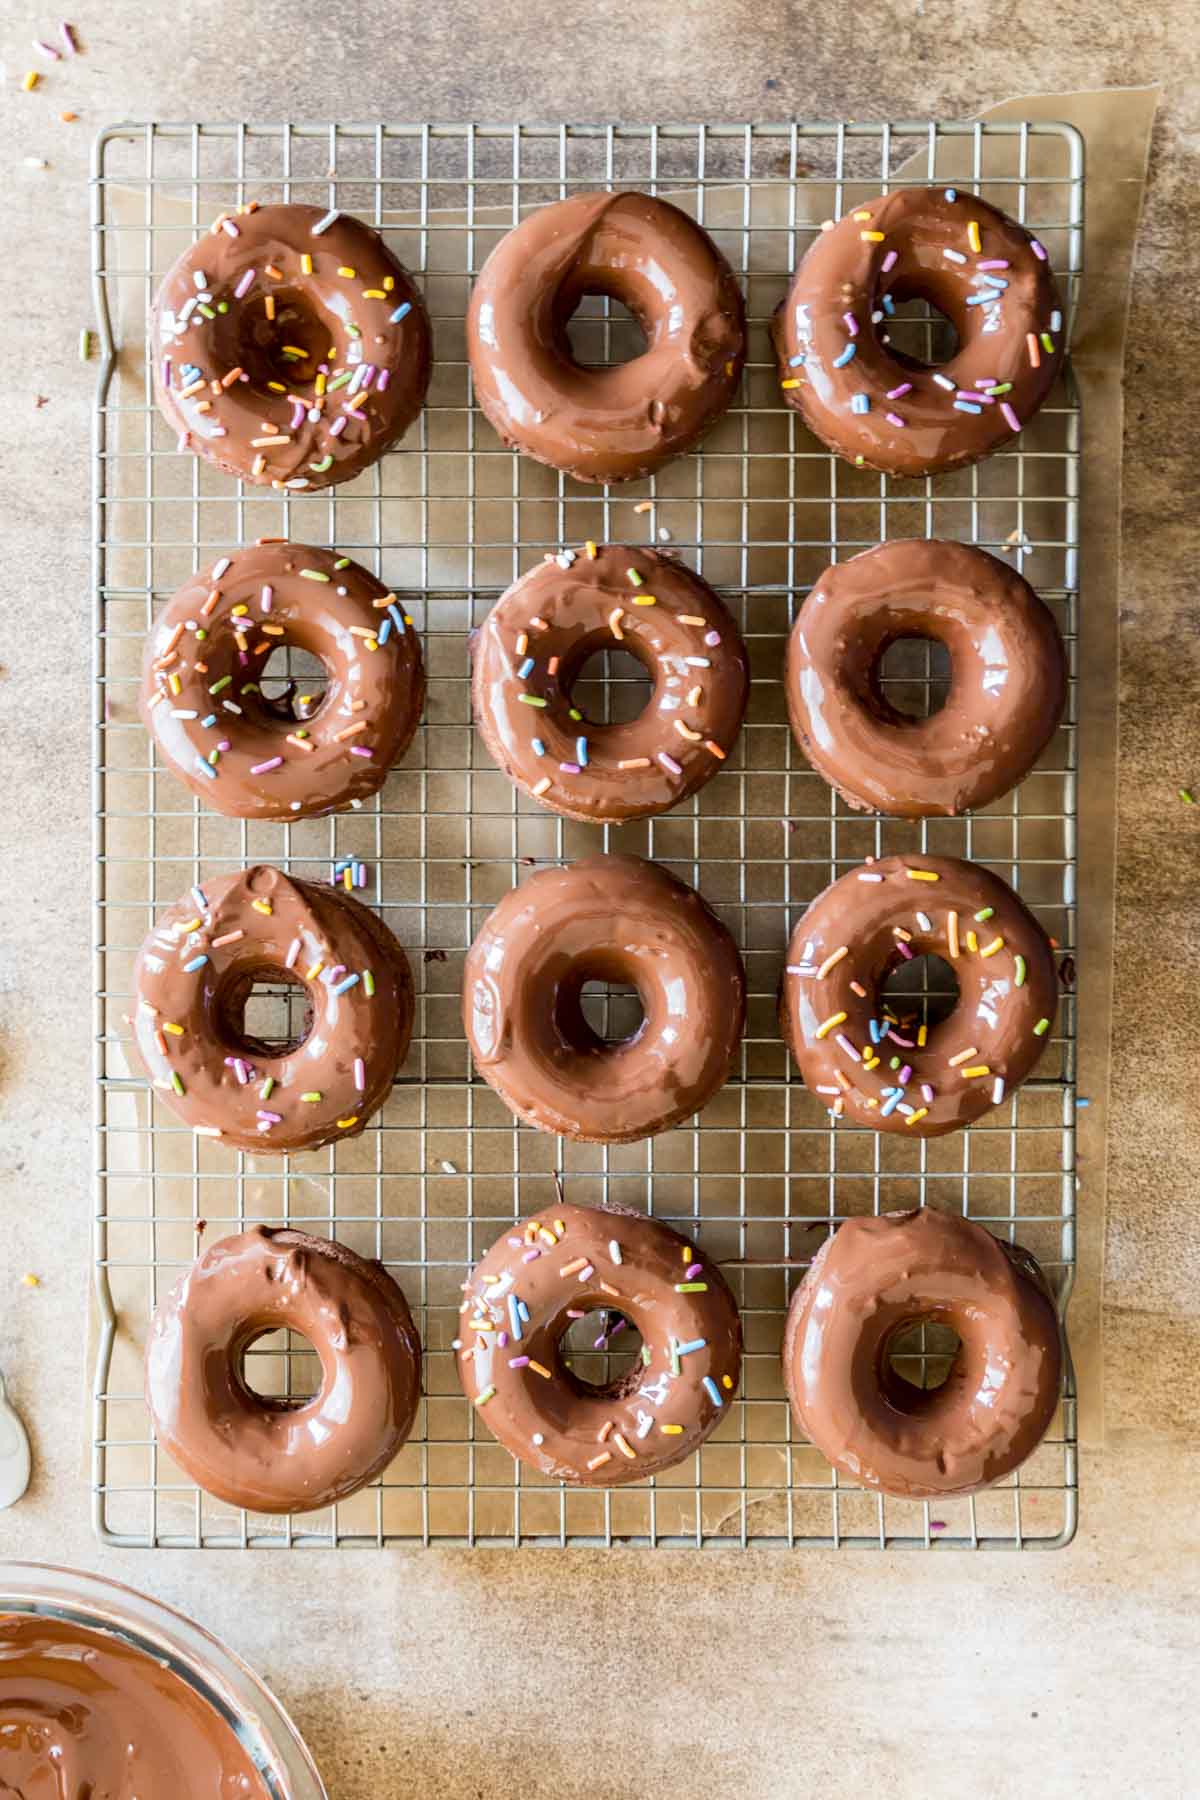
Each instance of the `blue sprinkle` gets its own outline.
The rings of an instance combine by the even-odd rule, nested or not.
[[[846,346],[840,355],[833,360],[832,368],[840,368],[845,366],[855,357],[857,346],[852,340]]]
[[[399,634],[404,634],[406,627],[404,617],[395,604],[389,604],[387,609],[389,617],[395,626]]]
[[[1077,1108],[1087,1108],[1090,1104],[1090,1099],[1081,1097],[1082,1098],[1077,1098],[1076,1103]]]
[[[206,954],[200,954],[195,957],[184,965],[184,972],[192,973],[197,971],[205,965],[209,960]]]
[[[888,1117],[900,1102],[902,1091],[894,1088],[880,1110],[880,1117]]]
[[[517,669],[517,677],[523,680],[531,673],[535,666],[535,659],[531,657],[526,657]]]
[[[194,901],[201,910],[207,910],[208,904],[203,890],[197,886],[193,886],[191,890],[191,894]]]
[[[957,190],[954,188],[946,188],[944,192],[946,200],[952,202],[956,201],[957,197]]]
[[[1062,323],[1062,313],[1058,310],[1054,310],[1051,315],[1050,322],[1050,329],[1052,333],[1057,332],[1061,329]]]
[[[872,1018],[869,1022],[869,1031],[872,1043],[878,1044],[882,1040],[883,1032],[879,1022]]]
[[[803,366],[805,362],[805,357],[804,353],[799,353],[789,359],[788,367],[794,367]]]
[[[860,393],[851,397],[851,412],[857,414],[867,414],[870,410],[870,400],[868,394]]]
[[[377,641],[380,645],[386,644],[391,634],[393,627],[393,623],[390,617],[384,619],[382,626],[378,634]]]
[[[527,1304],[522,1300],[518,1300],[517,1304],[519,1314],[522,1320],[527,1323],[530,1316]]]
[[[515,1294],[511,1293],[508,1296],[508,1309],[511,1335],[514,1340],[521,1341],[523,1334],[518,1301]]]
[[[699,1338],[686,1343],[680,1343],[677,1347],[677,1354],[681,1356],[706,1348],[707,1340]]]
[[[974,306],[991,303],[999,297],[995,294],[986,291],[967,295],[964,303],[969,306]]]
[[[576,759],[581,767],[586,767],[588,763],[588,739],[581,735],[576,741]]]
[[[335,996],[342,994],[359,983],[360,975],[356,972],[346,977],[335,986],[330,987],[329,992]]]
[[[546,748],[544,742],[539,738],[532,739],[532,747],[536,756],[541,757],[546,754]]]
[[[390,316],[390,323],[396,323],[404,319],[411,310],[411,303],[406,301],[396,308]]]
[[[984,272],[980,278],[988,284],[998,289],[1003,290],[1008,288],[1009,282],[988,272]]]
[[[977,415],[983,411],[982,407],[967,401],[957,400],[953,403],[955,409]]]
[[[217,715],[214,713],[207,716],[201,721],[201,725],[206,728],[214,725],[217,721]]]
[[[723,1406],[723,1399],[717,1386],[711,1377],[705,1376],[702,1380],[702,1384],[715,1406],[719,1408]]]
[[[197,756],[196,761],[196,767],[204,773],[210,780],[217,780],[217,771],[204,758]]]
[[[894,314],[894,303],[890,294],[884,294],[881,298],[881,304],[885,312],[890,316]]]

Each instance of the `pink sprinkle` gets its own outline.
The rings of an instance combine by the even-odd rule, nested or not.
[[[861,1054],[844,1034],[838,1033],[834,1041],[855,1061],[861,1061]]]
[[[351,746],[351,754],[370,759],[373,755],[373,749],[363,746]]]
[[[690,1280],[696,1277],[701,1273],[702,1266],[699,1262],[694,1262],[686,1269],[685,1279]]]
[[[941,1531],[947,1528],[945,1520],[930,1520],[930,1529],[934,1531]]]
[[[889,272],[895,265],[898,259],[898,252],[894,249],[888,251],[881,263],[881,269],[883,273]]]
[[[1031,247],[1035,255],[1040,261],[1047,261],[1047,254],[1044,248],[1037,239],[1031,239]]]
[[[515,1237],[509,1237],[507,1241],[509,1247],[520,1248],[522,1243],[522,1239]]]
[[[508,1335],[507,1331],[502,1331],[498,1334],[497,1347],[502,1349],[508,1344]]]
[[[375,365],[368,364],[365,367],[360,385],[362,389],[368,389],[375,377],[377,370]]]
[[[227,1060],[234,1070],[239,1085],[246,1085],[249,1079],[247,1067],[243,1060],[239,1058],[231,1058]]]
[[[59,28],[61,37],[68,54],[79,54],[79,48],[73,27],[68,21],[61,21]]]
[[[928,1104],[932,1104],[934,1097],[934,1089],[928,1084],[922,1084],[921,1089],[922,1098]]]
[[[289,969],[293,967],[300,952],[302,946],[300,938],[296,938],[291,945],[285,963],[285,967]]]
[[[248,292],[254,281],[256,273],[255,269],[249,269],[244,274],[234,290],[234,298],[241,299]]]
[[[55,62],[61,60],[60,52],[53,46],[44,41],[34,39],[32,43],[34,49],[42,53]]]
[[[704,640],[705,644],[711,647],[718,646],[721,642],[720,634],[713,629],[706,634]]]
[[[559,764],[560,771],[568,774],[575,775],[581,773],[581,765],[573,762]]]
[[[362,1058],[356,1058],[354,1065],[354,1079],[356,1090],[362,1093],[365,1089],[365,1066]]]
[[[586,1316],[582,1310],[576,1309],[567,1309],[566,1316],[572,1319],[580,1319]]]
[[[273,1124],[282,1122],[282,1115],[280,1115],[260,1109],[256,1115],[258,1119],[269,1124]]]
[[[541,1256],[541,1251],[536,1248],[532,1248],[523,1254],[521,1261],[526,1264]]]
[[[524,1355],[509,1360],[508,1366],[511,1368],[520,1368],[528,1365],[530,1361],[529,1355]]]
[[[1021,431],[1021,422],[1008,402],[1003,400],[1000,410],[1007,423],[1014,432]]]
[[[991,405],[995,403],[995,397],[990,395],[966,390],[956,392],[955,398],[967,401],[976,404]]]
[[[913,960],[913,954],[907,945],[903,940],[897,940],[896,944],[896,948],[905,959],[909,960]]]
[[[305,413],[305,407],[299,400],[293,400],[293,414],[290,424],[290,430],[295,431],[303,421]]]
[[[858,326],[857,321],[854,315],[850,313],[843,314],[843,321],[846,325],[848,331],[851,336],[856,336],[858,332]]]
[[[381,392],[385,390],[388,384],[390,377],[390,370],[384,368],[379,373],[376,385],[377,392]]]
[[[252,766],[251,773],[256,775],[271,771],[282,765],[283,759],[281,755]]]
[[[657,756],[659,763],[671,773],[677,775],[681,774],[682,770],[681,766],[665,752],[659,752]]]
[[[273,601],[273,591],[272,587],[268,585],[264,585],[261,591],[261,608],[264,613],[270,613]]]
[[[889,1038],[901,1048],[908,1049],[915,1047],[915,1040],[904,1039],[896,1033],[894,1029],[889,1028],[886,1034]]]
[[[231,747],[230,740],[220,740],[217,746],[218,750],[224,753],[229,751]]]
[[[906,382],[893,389],[888,391],[886,397],[890,400],[899,398],[912,391],[912,382]]]
[[[235,238],[240,236],[240,228],[230,219],[226,219],[222,221],[222,228],[227,236]]]
[[[905,427],[906,423],[904,419],[892,412],[887,412],[885,415],[887,421],[897,427]]]
[[[346,428],[347,420],[344,415],[338,418],[330,428],[330,437],[339,437]]]
[[[1010,265],[1008,260],[1002,259],[989,259],[977,261],[976,268],[980,270],[1007,269]]]

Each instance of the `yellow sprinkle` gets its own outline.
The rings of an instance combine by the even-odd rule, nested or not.
[[[874,242],[884,242],[885,234],[878,231],[861,231],[859,235],[861,241]]]
[[[931,882],[936,882],[941,878],[937,872],[920,869],[910,868],[906,870],[910,879]]]
[[[852,215],[856,221],[862,221],[869,220],[871,216],[869,210],[859,210]]]
[[[848,955],[849,949],[848,945],[843,945],[830,954],[818,968],[817,973],[817,979],[824,979],[833,968],[844,958]]]
[[[317,396],[323,396],[326,391],[327,376],[319,371],[315,379],[315,391]]]
[[[673,1435],[678,1435],[683,1433],[683,1425],[674,1424],[664,1424],[661,1428],[664,1434]]]
[[[306,974],[305,980],[313,980],[320,971],[324,965],[323,959],[315,962],[309,969]]]
[[[358,1115],[354,1115],[347,1118],[337,1120],[338,1129],[348,1129],[358,1122]]]
[[[308,360],[308,353],[303,347],[291,345],[283,345],[282,350],[286,353],[293,355],[304,360]]]
[[[267,916],[271,915],[273,910],[272,905],[268,900],[257,899],[252,902],[252,908]]]
[[[961,1073],[964,1079],[971,1079],[988,1076],[991,1072],[989,1065],[974,1065],[962,1068]]]
[[[919,1047],[925,1047],[927,1040],[927,1027],[924,1023],[919,1026],[917,1042]]]
[[[41,1284],[40,1277],[36,1274],[32,1272],[26,1272],[22,1277],[22,1281],[24,1285],[30,1288],[38,1288]]]
[[[798,388],[801,383],[799,378],[792,377],[782,381],[780,385],[782,390],[788,390]]]
[[[623,641],[624,634],[621,628],[622,608],[616,608],[610,613],[608,622],[612,633],[615,638]]]
[[[727,1374],[721,1377],[722,1386],[727,1390],[732,1390],[733,1386],[733,1379]]]
[[[31,92],[39,84],[40,76],[38,72],[31,70],[23,77],[21,85],[23,90],[27,92]]]
[[[955,960],[959,955],[958,916],[956,911],[949,911],[947,923],[948,949],[949,956]]]
[[[870,1071],[879,1065],[880,1059],[877,1055],[873,1055],[870,1059],[864,1060],[863,1067],[865,1071]]]
[[[342,266],[338,268],[337,273],[341,278],[352,279],[356,277],[356,269],[346,266]]]
[[[636,1454],[622,1434],[615,1431],[612,1435],[612,1441],[626,1458],[630,1460],[636,1460]]]
[[[906,1126],[911,1126],[928,1114],[928,1107],[922,1107],[909,1115],[906,1119]]]
[[[967,946],[969,951],[973,954],[978,952],[979,947],[977,935],[973,929],[969,929],[967,933]]]
[[[978,221],[972,220],[967,224],[968,240],[971,251],[977,254],[981,251],[981,242]]]
[[[634,597],[634,604],[640,606],[654,606],[657,602],[656,597],[648,595],[638,595]]]
[[[383,278],[382,284],[385,290],[390,293],[395,288],[395,280],[394,276],[388,275]]]
[[[362,297],[372,299],[387,299],[386,292],[382,289],[377,289],[372,288],[363,290]]]
[[[1004,946],[1004,940],[1002,936],[997,935],[989,944],[980,950],[981,957],[990,957],[999,951]]]
[[[170,1033],[171,1035],[180,1036],[184,1035],[184,1028],[177,1023],[164,1021],[162,1026],[163,1030]]]
[[[313,272],[313,263],[311,255],[306,252],[301,254],[301,272],[306,275],[311,275]]]
[[[597,552],[597,547],[594,541],[588,539],[585,544],[585,551],[588,559],[596,560]]]
[[[692,615],[678,615],[679,622],[686,625],[697,627],[704,627],[707,623],[706,619],[700,616]]]
[[[273,296],[269,294],[264,297],[265,317],[272,322],[275,318],[275,301]]]
[[[815,1035],[817,1039],[823,1039],[835,1028],[846,1021],[848,1015],[844,1010],[831,1016],[816,1030]]]

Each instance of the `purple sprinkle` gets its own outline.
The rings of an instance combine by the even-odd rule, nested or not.
[[[902,957],[908,960],[913,960],[913,954],[906,943],[902,940],[897,940],[896,947]]]
[[[844,1034],[838,1033],[834,1041],[855,1061],[861,1061],[861,1054]]]
[[[256,1115],[258,1119],[269,1124],[273,1124],[282,1122],[282,1115],[260,1109]]]
[[[60,52],[53,46],[41,40],[34,39],[32,43],[34,49],[42,53],[55,62],[61,60]]]
[[[1010,265],[1008,261],[1003,259],[990,259],[977,262],[976,268],[982,271],[996,269],[1007,269]]]
[[[946,1521],[940,1520],[930,1520],[930,1529],[934,1531],[939,1531],[947,1529]]]
[[[515,1237],[510,1237],[507,1241],[509,1247],[520,1248],[522,1243],[522,1239]]]
[[[1044,248],[1037,239],[1031,239],[1031,247],[1035,255],[1040,261],[1047,261],[1047,254]]]
[[[686,1269],[685,1279],[691,1280],[698,1276],[702,1270],[702,1265],[698,1262],[694,1262]]]
[[[905,1086],[912,1076],[912,1069],[911,1065],[905,1064],[898,1073],[897,1080],[901,1086]]]
[[[351,754],[370,759],[373,755],[373,750],[367,747],[361,746],[351,746]]]
[[[285,963],[285,967],[289,968],[293,967],[302,947],[301,940],[297,937],[291,944]]]
[[[540,1249],[535,1248],[531,1248],[524,1253],[521,1260],[526,1264],[540,1257],[542,1253]]]
[[[244,273],[234,290],[234,298],[242,299],[255,281],[256,272],[252,267]]]
[[[346,428],[347,419],[344,415],[339,417],[330,428],[330,437],[339,437]]]
[[[364,366],[363,376],[361,385],[365,389],[369,389],[377,373],[376,365],[368,364]]]
[[[68,21],[61,21],[59,28],[61,37],[68,54],[78,54],[78,43],[75,36],[74,28]]]
[[[303,403],[297,400],[293,400],[293,414],[289,427],[293,432],[298,429],[304,418],[305,410]]]
[[[890,400],[899,398],[912,391],[912,382],[906,382],[887,392],[886,397]]]
[[[573,775],[577,775],[581,773],[581,765],[575,762],[564,762],[559,765],[561,772]]]
[[[231,745],[229,740],[223,739],[218,741],[217,747],[220,752],[224,753],[230,750]]]
[[[905,427],[906,421],[898,415],[893,412],[888,412],[885,416],[888,422],[897,427]]]
[[[252,766],[251,773],[257,775],[268,772],[282,765],[283,759],[281,755]]]
[[[858,331],[858,324],[854,315],[850,313],[843,314],[843,320],[851,336],[857,335]]]
[[[704,640],[705,644],[711,647],[718,646],[721,642],[721,638],[719,633],[714,630],[706,633]]]
[[[507,1331],[502,1331],[498,1334],[497,1347],[502,1349],[508,1344],[508,1335]]]
[[[170,357],[164,357],[162,366],[161,377],[162,384],[165,388],[170,389],[172,385],[172,366]]]
[[[582,1283],[588,1281],[594,1276],[595,1272],[594,1266],[589,1263],[579,1273],[578,1279]]]
[[[988,405],[994,404],[994,396],[967,390],[956,392],[956,399],[973,403]]]
[[[520,1368],[528,1365],[531,1359],[528,1355],[523,1355],[509,1360],[508,1366],[511,1368]]]
[[[910,1049],[915,1047],[915,1040],[904,1039],[896,1033],[894,1029],[889,1028],[886,1034],[898,1047],[905,1049]]]
[[[677,775],[682,774],[682,770],[681,766],[665,752],[658,752],[657,759],[661,765],[671,773]]]
[[[895,265],[898,259],[898,252],[894,249],[888,251],[881,263],[881,269],[883,273],[889,272]]]
[[[249,1073],[245,1062],[240,1058],[231,1058],[227,1060],[233,1068],[239,1085],[247,1085],[249,1078]]]
[[[386,368],[380,370],[376,384],[377,393],[385,390],[390,379],[390,371]]]
[[[1000,409],[1006,422],[1014,432],[1021,431],[1021,422],[1008,402],[1003,400]]]

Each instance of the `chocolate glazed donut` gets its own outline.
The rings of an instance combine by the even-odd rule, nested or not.
[[[476,1067],[514,1113],[539,1129],[584,1142],[632,1142],[664,1130],[702,1109],[726,1080],[745,1022],[745,975],[732,938],[698,893],[659,867],[630,856],[600,855],[570,867],[543,869],[505,896],[489,917],[469,950],[464,966],[463,1019]],[[580,998],[588,980],[635,986],[645,1014],[632,1038],[613,1044],[599,1038],[584,1016]]]
[[[474,648],[472,695],[475,719],[494,759],[515,784],[556,813],[579,820],[617,822],[661,813],[700,789],[724,762],[737,738],[746,704],[749,676],[745,648],[735,623],[718,596],[700,577],[673,558],[652,550],[588,544],[582,553],[567,551],[528,572],[498,601],[480,631]],[[590,656],[620,646],[645,666],[655,686],[645,708],[633,722],[596,725],[574,706],[572,690]]]
[[[135,1043],[160,1097],[197,1133],[246,1151],[273,1153],[313,1148],[362,1131],[369,1117],[385,1103],[410,1041],[414,1010],[411,972],[404,952],[380,918],[349,895],[261,865],[207,881],[165,912],[140,949],[135,968]],[[300,1041],[282,1045],[250,1036],[243,1013],[254,986],[289,984],[305,989],[308,1015]]]
[[[146,1394],[159,1444],[199,1487],[230,1504],[259,1512],[291,1513],[324,1507],[357,1491],[387,1467],[409,1437],[420,1395],[421,1347],[403,1292],[379,1263],[367,1261],[341,1245],[294,1230],[258,1227],[215,1244],[180,1279],[154,1314],[146,1354]],[[249,1390],[241,1364],[253,1341],[285,1327],[308,1339],[321,1362],[321,1389],[309,1400],[268,1399]]]
[[[725,259],[704,229],[670,203],[639,192],[579,194],[533,213],[504,237],[488,258],[471,293],[466,339],[476,398],[503,442],[582,481],[613,482],[644,477],[690,448],[727,408],[737,387],[745,354],[745,314],[740,288]],[[646,336],[646,352],[620,367],[586,368],[576,362],[566,333],[570,318],[585,295],[608,295],[628,308]]]
[[[789,639],[783,682],[793,733],[810,762],[851,806],[909,818],[955,814],[986,805],[1022,780],[1055,733],[1066,701],[1067,666],[1063,643],[1052,613],[1018,572],[976,547],[939,541],[905,540],[885,543],[826,570],[800,609]],[[889,704],[878,679],[882,656],[891,643],[912,637],[944,644],[951,662],[950,689],[943,707],[924,720],[905,715]]]
[[[969,1220],[924,1209],[848,1220],[825,1242],[790,1304],[783,1346],[783,1373],[796,1421],[822,1454],[849,1479],[892,1496],[918,1499],[971,1494],[1004,1478],[1034,1452],[1052,1422],[1059,1396],[1062,1356],[1056,1310],[1043,1272],[1028,1251],[1003,1243]],[[924,1391],[891,1368],[890,1351],[901,1333],[921,1321],[949,1326],[961,1341],[944,1385]]]
[[[350,480],[399,440],[421,411],[430,375],[430,325],[419,293],[376,231],[354,218],[304,204],[251,204],[225,215],[173,265],[158,291],[151,322],[155,396],[163,415],[187,447],[236,477],[287,490],[313,490]]]
[[[1058,374],[1065,348],[1062,305],[1043,246],[1012,219],[973,193],[949,189],[903,189],[865,203],[822,231],[800,264],[772,326],[784,399],[827,446],[852,462],[900,476],[932,474],[985,457],[1019,432],[1045,401]],[[945,364],[933,367],[899,351],[889,340],[889,321],[897,303],[922,298],[948,318],[957,336],[957,350]]]
[[[360,803],[378,790],[413,738],[421,714],[426,686],[419,640],[395,595],[351,559],[308,546],[271,542],[228,554],[184,584],[158,616],[146,645],[140,713],[164,760],[180,780],[214,810],[233,817],[288,819],[316,816]],[[329,679],[324,693],[295,694],[295,683],[278,699],[263,694],[262,677],[272,654],[286,645],[306,651],[322,663]]]
[[[742,1332],[735,1301],[720,1271],[692,1243],[661,1223],[621,1207],[585,1208],[560,1203],[500,1238],[471,1274],[462,1311],[467,1334],[457,1345],[462,1386],[489,1428],[511,1454],[550,1478],[590,1486],[613,1486],[652,1477],[691,1455],[717,1426],[738,1383]],[[614,1312],[636,1327],[642,1339],[641,1355],[630,1370],[605,1387],[586,1382],[567,1366],[559,1347],[575,1319],[596,1315],[603,1347],[618,1334],[609,1321]]]
[[[1057,977],[1050,943],[1039,924],[1006,882],[980,866],[960,860],[923,855],[888,857],[841,877],[815,899],[791,936],[780,998],[780,1028],[808,1088],[825,1098],[834,1114],[878,1130],[931,1138],[959,1128],[998,1105],[1030,1074],[1040,1055],[1057,1010]],[[948,962],[958,983],[959,998],[949,1016],[928,1026],[909,1019],[881,997],[888,977],[903,961],[932,954]]]

